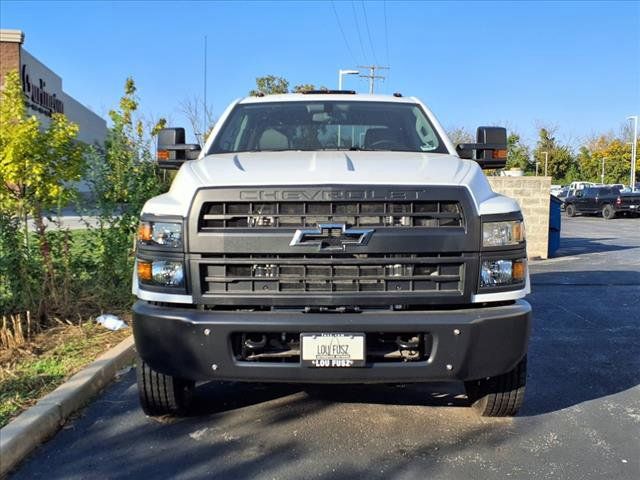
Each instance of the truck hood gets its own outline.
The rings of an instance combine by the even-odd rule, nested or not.
[[[502,213],[519,210],[517,203],[511,199],[495,194],[477,163],[451,155],[410,152],[332,151],[306,152],[302,151],[286,151],[282,152],[254,152],[210,155],[195,161],[186,162],[179,170],[169,192],[149,200],[143,209],[142,213],[187,216],[191,200],[197,189],[204,187],[311,185],[436,185],[461,186],[469,189],[480,214]]]

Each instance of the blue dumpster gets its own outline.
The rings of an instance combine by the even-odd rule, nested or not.
[[[549,224],[548,247],[548,257],[554,257],[560,246],[561,218],[561,212],[562,200],[553,195],[550,195],[550,211]]]

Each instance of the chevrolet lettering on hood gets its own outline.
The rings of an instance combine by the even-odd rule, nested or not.
[[[244,190],[239,192],[240,199],[248,201],[320,201],[343,200],[403,200],[407,201],[420,198],[421,193],[425,190],[387,190],[378,188],[369,190],[365,189],[361,190],[314,190],[310,189],[300,190]]]

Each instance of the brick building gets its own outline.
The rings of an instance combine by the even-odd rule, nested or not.
[[[107,132],[106,121],[66,93],[62,87],[62,78],[24,49],[24,33],[19,30],[8,30],[2,29],[0,33],[0,88],[4,83],[5,76],[9,71],[17,70],[20,76],[27,105],[28,114],[36,115],[43,124],[47,126],[52,113],[64,113],[69,120],[79,125],[79,140],[89,144],[103,143]]]

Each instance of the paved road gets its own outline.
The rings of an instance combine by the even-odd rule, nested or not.
[[[640,219],[620,219],[608,222],[598,218],[564,219],[560,258],[532,264],[534,293],[529,297],[536,315],[531,346],[527,400],[520,416],[514,419],[478,419],[467,407],[459,385],[333,387],[321,393],[294,386],[210,384],[199,387],[198,402],[199,417],[160,421],[147,418],[138,410],[134,375],[131,371],[114,384],[78,418],[34,454],[15,475],[15,479],[98,478],[346,479],[461,479],[533,478],[538,479],[640,479]]]

